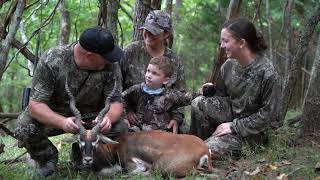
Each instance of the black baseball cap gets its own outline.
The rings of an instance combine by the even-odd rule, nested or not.
[[[117,62],[118,61],[122,58],[123,54],[123,52],[118,46],[114,44],[114,39],[111,32],[108,30],[104,28],[100,27],[93,27],[87,29],[80,35],[79,42],[82,48],[93,53],[99,54],[104,57],[107,61],[113,62]]]

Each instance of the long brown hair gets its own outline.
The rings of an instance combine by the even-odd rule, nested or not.
[[[228,21],[223,24],[223,28],[226,28],[232,34],[235,39],[244,39],[248,43],[249,47],[253,52],[258,53],[259,53],[267,49],[267,46],[265,41],[261,33],[257,31],[253,23],[246,18],[242,17],[234,19]]]

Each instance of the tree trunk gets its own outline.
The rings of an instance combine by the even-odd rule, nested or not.
[[[116,44],[118,44],[118,32],[117,28],[118,20],[119,0],[108,0],[107,9],[107,21],[106,19],[108,29],[110,30],[115,40]]]
[[[301,119],[302,124],[301,131],[301,137],[306,137],[310,138],[310,136],[313,137],[313,140],[320,142],[319,134],[320,130],[320,113],[319,109],[320,105],[320,93],[319,89],[320,85],[320,34],[318,37],[317,50],[315,58],[313,65],[310,81],[306,96]]]
[[[183,0],[176,0],[175,7],[175,20],[176,24],[179,24],[179,22],[181,18],[179,13],[179,9],[183,7]]]
[[[284,77],[286,77],[288,74],[290,67],[294,51],[294,45],[293,43],[291,19],[292,12],[294,5],[294,0],[287,0],[284,16],[284,28],[286,29],[285,33],[286,49],[285,55],[286,60]]]
[[[22,18],[22,14],[25,6],[25,0],[19,0],[17,6],[15,13],[10,25],[10,30],[7,35],[5,39],[1,41],[0,48],[0,81],[2,78],[2,76],[4,72],[7,62],[9,50],[14,39],[16,33],[18,29],[20,22]]]
[[[208,78],[208,82],[216,83],[215,82],[217,77],[221,66],[226,60],[227,58],[223,48],[218,47],[216,54],[215,62],[212,69],[210,77]],[[232,19],[238,17],[240,14],[242,0],[230,0],[230,1],[226,17],[226,20]]]
[[[136,0],[135,6],[134,19],[134,29],[132,37],[133,41],[142,40],[143,38],[142,33],[143,31],[139,29],[142,25],[143,26],[145,20],[148,14],[151,10],[160,9],[161,9],[161,4],[162,0]]]
[[[64,45],[69,43],[70,31],[71,28],[70,23],[70,12],[69,12],[66,0],[62,0],[60,4],[60,21],[60,27],[59,40],[58,45]]]
[[[240,13],[241,9],[242,0],[230,0],[230,1],[226,17],[226,20],[232,19],[238,17]]]
[[[307,51],[311,37],[316,26],[320,20],[320,5],[318,4],[315,11],[312,16],[311,16],[307,19],[304,31],[301,33],[298,44],[296,53],[293,59],[291,68],[289,72],[287,77],[285,77],[284,87],[282,93],[282,95],[280,103],[280,111],[279,115],[280,115],[279,119],[282,123],[284,121],[285,117],[292,94],[293,90],[295,86],[299,69],[301,66],[302,60],[304,57]]]
[[[166,0],[166,5],[165,12],[167,12],[172,18],[172,11],[173,7],[172,0]],[[174,28],[174,23],[172,23],[172,33],[171,34],[167,41],[168,47],[171,48],[172,48],[173,44],[174,37],[174,33],[173,29],[174,30],[173,26]]]
[[[268,34],[269,50],[269,59],[275,64],[273,56],[273,49],[272,34],[272,28],[271,17],[272,19],[270,12],[270,7],[269,0],[265,0],[266,4],[266,14],[267,18],[268,30]]]
[[[154,10],[161,9],[161,6],[162,0],[151,0],[151,9]]]
[[[294,41],[291,22],[292,21],[291,17],[292,11],[294,7],[294,0],[287,0],[283,16],[284,17],[284,21],[283,25],[285,29],[285,36],[284,34],[286,44],[285,57],[285,67],[284,76],[282,77],[286,77],[291,68],[291,64],[293,57],[295,47],[294,46]],[[289,106],[291,108],[296,108],[301,106],[301,95],[303,91],[302,85],[304,81],[297,81],[297,85],[294,88],[292,98],[290,101]],[[296,77],[303,78],[301,73],[303,72],[299,71],[299,75]]]
[[[98,18],[98,26],[104,27],[107,28],[107,22],[106,24],[107,16],[107,4],[106,0],[99,0],[99,5],[100,5],[99,9]]]
[[[28,40],[25,32],[24,21],[22,21],[20,22],[20,26],[19,30],[22,41],[24,44],[28,42]],[[30,76],[33,76],[34,68],[34,63],[32,63],[36,61],[35,59],[34,61],[28,60],[27,62],[28,72]],[[12,43],[13,47],[14,45],[15,39]],[[24,47],[26,48],[29,46]]]
[[[143,33],[143,31],[139,29],[142,25],[143,26],[145,20],[150,10],[151,4],[151,0],[136,0],[134,14],[134,28],[133,35],[132,37],[133,41],[142,40],[143,38],[142,31]]]
[[[118,11],[120,7],[119,0],[99,0],[100,8],[99,6],[98,25],[100,26],[109,29],[112,34],[114,38],[116,44],[118,44],[118,31],[117,27],[118,21]]]

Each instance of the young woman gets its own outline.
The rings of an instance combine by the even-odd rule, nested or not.
[[[263,53],[267,48],[264,39],[261,34],[257,32],[253,24],[247,18],[238,18],[225,23],[221,31],[221,47],[224,48],[228,59],[221,67],[218,79],[215,85],[217,94],[213,97],[208,97],[200,96],[192,101],[192,112],[190,133],[198,136],[205,140],[210,149],[221,155],[240,155],[242,146],[245,142],[251,145],[265,143],[267,139],[266,134],[271,121],[275,120],[275,111],[277,102],[276,95],[278,87],[278,75],[274,67],[271,62]]]

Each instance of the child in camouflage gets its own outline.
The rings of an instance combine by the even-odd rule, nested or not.
[[[158,101],[164,96],[175,97],[175,93],[180,93],[175,90],[164,87],[169,81],[170,83],[170,78],[173,73],[173,66],[170,60],[166,57],[156,57],[151,59],[148,65],[145,75],[145,82],[143,83],[134,85],[122,93],[124,101],[125,107],[125,119],[131,131],[157,130],[164,130],[169,131],[174,133],[178,133],[179,126],[183,123],[177,116],[178,114],[176,108],[165,109],[166,104],[170,103],[168,100],[164,101]],[[159,109],[163,109],[160,112]]]

